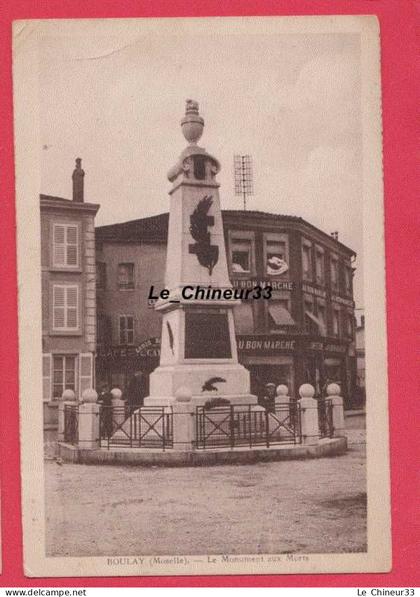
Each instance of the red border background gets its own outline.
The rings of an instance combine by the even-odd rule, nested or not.
[[[82,587],[121,586],[272,586],[277,587],[324,586],[419,586],[419,534],[418,433],[414,426],[420,415],[415,356],[419,327],[415,314],[420,288],[416,267],[415,236],[419,210],[415,194],[415,33],[415,17],[419,4],[414,0],[208,0],[89,0],[3,0],[0,10],[0,68],[2,85],[0,91],[0,173],[2,184],[0,203],[1,230],[0,239],[0,269],[1,291],[0,324],[1,335],[0,354],[1,401],[0,408],[0,452],[1,458],[3,573],[0,577],[0,586],[78,586]],[[16,268],[11,59],[11,22],[16,19],[204,16],[300,15],[305,14],[376,14],[381,28],[383,104],[387,300],[391,445],[393,554],[393,571],[388,574],[296,575],[169,577],[136,577],[28,579],[23,575],[19,465],[18,368]]]

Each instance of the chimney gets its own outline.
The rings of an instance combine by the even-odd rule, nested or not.
[[[82,162],[81,158],[76,158],[75,163],[76,161],[76,166],[74,170],[72,175],[73,185],[73,201],[76,202],[83,203],[84,199],[84,177],[85,173],[81,166],[81,162]]]

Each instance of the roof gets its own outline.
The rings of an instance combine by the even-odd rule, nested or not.
[[[153,216],[132,220],[125,222],[101,226],[95,228],[96,240],[100,242],[108,241],[113,242],[166,242],[167,240],[169,215],[167,211]],[[266,225],[274,224],[277,225],[289,222],[294,222],[315,231],[325,237],[326,241],[333,242],[346,252],[355,255],[354,251],[342,243],[334,239],[328,234],[308,222],[302,218],[297,216],[279,214],[254,210],[222,210],[222,217],[225,224],[242,226],[248,219],[252,225],[260,223]]]
[[[86,202],[78,202],[68,199],[60,197],[42,194],[40,194],[40,203],[42,208],[56,208],[68,210],[91,211],[97,212],[99,208],[99,204],[95,204]]]

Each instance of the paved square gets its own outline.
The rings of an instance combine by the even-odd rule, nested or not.
[[[68,464],[59,465],[53,461],[46,462],[47,552],[49,556],[69,556],[193,554],[315,553],[361,552],[366,550],[366,479],[364,431],[355,420],[348,431],[349,451],[343,456],[313,460],[264,463],[249,465],[184,468],[149,468]]]

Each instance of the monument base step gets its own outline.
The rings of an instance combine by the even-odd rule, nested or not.
[[[213,396],[209,394],[203,395],[193,395],[190,403],[193,407],[202,406],[210,402],[215,402],[215,406],[243,405],[244,407],[249,405],[254,406],[258,405],[258,400],[257,396],[250,394],[218,394]],[[153,406],[157,407],[170,406],[176,402],[176,398],[172,396],[149,396],[144,399],[144,406]],[[226,405],[222,402],[226,400]]]

